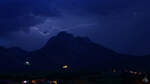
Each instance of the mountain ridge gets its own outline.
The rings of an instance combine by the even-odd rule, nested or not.
[[[106,48],[103,46],[95,43],[86,37],[76,37],[69,33],[62,31],[64,32],[61,32],[57,35],[49,39],[47,43],[41,48],[37,50],[30,52],[25,51],[19,48],[13,47],[15,48],[8,48],[0,47],[0,56],[2,56],[2,59],[0,60],[0,64],[3,68],[4,71],[8,71],[4,69],[11,69],[15,71],[16,69],[19,71],[23,71],[27,69],[25,68],[29,68],[31,70],[56,70],[60,69],[61,66],[65,65],[69,65],[71,69],[76,70],[87,68],[91,70],[103,70],[107,69],[111,70],[112,68],[116,68],[121,67],[122,69],[125,68],[129,68],[127,67],[139,70],[145,70],[145,68],[150,70],[150,67],[147,65],[145,64],[149,63],[148,60],[150,57],[146,56],[142,57],[133,56],[120,54],[110,49]],[[30,62],[31,65],[30,66],[26,66],[25,63],[26,61]],[[139,61],[141,61],[144,63],[139,63]]]

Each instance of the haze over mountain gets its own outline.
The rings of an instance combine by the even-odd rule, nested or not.
[[[38,50],[30,52],[27,52],[19,48],[6,48],[0,47],[0,55],[2,59],[0,59],[0,65],[3,71],[9,71],[10,69],[13,71],[37,70],[37,71],[42,70],[59,70],[63,65],[67,65],[73,70],[80,70],[85,69],[94,70],[103,70],[107,69],[111,70],[113,68],[129,69],[144,70],[149,70],[150,68],[147,64],[149,60],[150,57],[148,56],[141,56],[143,57],[135,56],[125,55],[114,52],[114,51],[104,47],[104,46],[94,43],[86,37],[76,37],[66,32],[60,32],[59,34],[49,39],[45,46]],[[30,62],[31,65],[30,66],[26,66],[25,63],[26,61]],[[142,63],[140,62],[141,60],[142,62]]]

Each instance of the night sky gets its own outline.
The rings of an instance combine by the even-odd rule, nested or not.
[[[136,55],[141,55],[150,54],[150,37],[149,39],[150,33],[150,0],[0,0],[0,46],[10,47],[17,46],[29,51],[33,50],[38,49],[46,43],[48,39],[56,34],[61,31],[67,31],[76,35],[89,37],[93,41],[113,50],[120,53],[124,53]]]

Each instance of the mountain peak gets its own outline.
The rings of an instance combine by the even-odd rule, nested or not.
[[[73,35],[65,31],[63,31],[59,33],[58,34],[56,37],[69,37],[73,38]]]
[[[47,43],[43,48],[40,49],[43,50],[48,51],[56,49],[54,50],[58,51],[60,51],[58,50],[63,51],[65,48],[67,53],[68,52],[71,50],[78,50],[83,51],[90,50],[94,52],[97,51],[97,50],[102,52],[103,53],[108,53],[106,52],[113,53],[115,52],[102,46],[93,42],[87,37],[80,37],[78,36],[76,37],[73,35],[64,31],[62,32],[61,32],[57,35],[51,38],[50,37],[50,41],[49,39]],[[95,51],[92,50],[96,49],[95,50]]]
[[[63,31],[59,33],[55,36],[49,39],[47,43],[43,48],[47,48],[54,45],[63,45],[64,43],[73,42],[71,41],[75,39],[75,37],[73,35],[65,31]]]

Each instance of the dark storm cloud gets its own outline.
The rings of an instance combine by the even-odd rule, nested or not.
[[[85,14],[85,13],[88,14],[92,13],[105,15],[110,14],[114,12],[118,12],[123,11],[123,10],[131,7],[131,6],[136,4],[137,2],[137,0],[60,0],[62,1],[58,0],[55,0],[56,3],[60,5],[58,6],[62,6],[60,7],[66,9],[70,9],[69,11],[73,12],[73,11],[77,12],[78,10],[81,14],[81,12]]]
[[[81,14],[83,13],[87,15],[92,13],[97,14],[104,15],[108,15],[112,13],[121,11],[123,8],[127,8],[131,5],[128,4],[132,4],[132,1],[126,0],[87,0],[48,0],[9,0],[1,0],[0,3],[0,11],[1,9],[0,18],[0,33],[1,35],[6,34],[10,32],[23,31],[28,31],[30,27],[40,23],[44,21],[45,19],[45,17],[50,17],[59,15],[60,13],[59,11],[63,12],[65,10],[69,11],[70,13],[72,12],[76,12],[73,14]],[[57,9],[60,9],[58,12]]]
[[[0,36],[7,33],[12,32],[17,32],[11,36],[4,38],[8,41],[14,41],[8,44],[5,39],[5,42],[8,47],[13,45],[22,47],[22,48],[30,50],[40,47],[39,45],[43,45],[50,37],[57,34],[58,32],[63,30],[71,32],[77,35],[82,35],[90,37],[94,41],[106,47],[110,48],[119,52],[128,53],[128,52],[141,54],[145,53],[149,53],[149,48],[150,48],[149,44],[150,40],[148,38],[150,35],[150,14],[149,10],[150,10],[149,0],[1,0],[0,3]],[[25,33],[21,31],[29,31],[29,28],[31,28],[29,33]],[[49,35],[44,35],[45,30]],[[27,39],[31,39],[27,42],[25,40]],[[31,45],[27,49],[27,45]]]
[[[51,1],[49,0],[41,0],[43,1],[39,0],[1,0],[0,3],[0,35],[7,34],[10,32],[23,31],[28,31],[29,29],[29,27],[33,26],[40,23],[44,21],[46,17],[51,17],[59,15],[59,14],[55,8],[51,6]]]
[[[85,28],[84,29],[80,27],[73,31],[70,32],[74,32],[78,34],[87,35],[95,41],[107,47],[115,50],[119,52],[137,54],[139,55],[144,53],[145,54],[149,54],[149,48],[150,48],[149,44],[150,40],[149,41],[148,36],[150,36],[150,11],[150,4],[149,6],[150,1],[148,0],[68,0],[63,0],[59,6],[64,5],[60,8],[62,8],[72,15],[79,16],[78,20],[80,21],[84,19],[90,22],[91,22],[89,18],[95,17],[98,19],[96,19],[92,22],[98,24],[94,26],[88,26]],[[84,18],[82,18],[86,16],[88,17]]]

